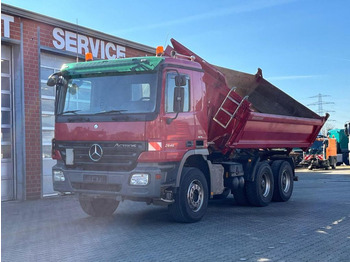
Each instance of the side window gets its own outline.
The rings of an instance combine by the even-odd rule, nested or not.
[[[174,96],[175,80],[175,76],[178,74],[172,73],[168,73],[167,76],[166,83],[165,112],[170,113],[174,112],[173,107]],[[190,79],[188,75],[186,78],[186,84],[187,85],[183,86],[184,90],[184,108],[183,112],[189,112],[190,110]]]

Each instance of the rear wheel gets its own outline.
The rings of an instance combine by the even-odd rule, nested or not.
[[[271,167],[273,172],[274,178],[274,186],[273,201],[284,202],[288,201],[292,195],[294,182],[293,177],[293,171],[291,166],[287,161],[279,160],[278,160],[273,162]]]
[[[208,203],[208,188],[206,179],[203,173],[199,169],[195,168],[183,168],[180,186],[178,191],[175,197],[175,203],[171,204],[168,208],[171,215],[175,221],[179,222],[183,222],[190,223],[199,221],[203,217],[206,212]]]
[[[347,165],[349,165],[350,163],[349,155],[343,155],[344,160],[345,158],[344,163]]]
[[[271,201],[273,194],[274,185],[274,181],[272,171],[270,165],[266,162],[261,162],[257,165],[255,178],[253,182],[248,182],[246,190],[247,190],[247,196],[249,201],[252,205],[260,207],[268,205]]]
[[[116,200],[111,198],[96,198],[86,195],[79,194],[79,202],[84,212],[89,215],[95,217],[99,217],[110,216],[114,213],[117,208],[120,202]]]
[[[329,164],[332,169],[336,169],[337,161],[337,157],[336,156],[333,156],[329,157]]]

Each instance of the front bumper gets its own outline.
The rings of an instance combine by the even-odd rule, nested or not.
[[[67,169],[64,164],[59,162],[53,167],[53,171],[56,170],[63,172],[65,181],[57,181],[53,180],[53,186],[55,191],[64,192],[74,192],[86,194],[103,195],[115,196],[118,200],[129,199],[144,201],[150,199],[161,198],[164,190],[175,184],[175,179],[172,178],[172,174],[176,173],[176,164],[162,165],[147,163],[140,163],[131,171],[126,172],[108,171],[76,170],[78,169]],[[133,174],[138,174],[140,173],[149,175],[149,180],[147,185],[130,185],[130,179]]]

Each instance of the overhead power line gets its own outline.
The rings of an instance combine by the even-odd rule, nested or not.
[[[310,106],[318,106],[318,110],[315,112],[318,113],[320,115],[324,115],[325,113],[325,111],[328,112],[333,112],[335,111],[326,110],[324,110],[324,108],[323,106],[327,104],[334,104],[334,102],[328,102],[323,100],[324,97],[330,97],[330,95],[324,95],[319,93],[318,95],[309,97],[310,98],[317,98],[318,100],[318,101],[307,105]]]

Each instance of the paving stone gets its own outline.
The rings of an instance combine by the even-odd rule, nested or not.
[[[166,208],[127,201],[120,204],[115,214],[108,218],[95,218],[87,216],[80,208],[77,197],[73,195],[48,198],[35,201],[2,202],[2,240],[1,245],[2,261],[148,261],[286,261],[350,261],[350,174],[335,172],[303,171],[298,171],[299,181],[294,184],[294,192],[292,198],[286,203],[273,203],[263,208],[237,206],[232,197],[222,200],[210,201],[207,214],[200,222],[192,224],[183,224],[170,221]]]

